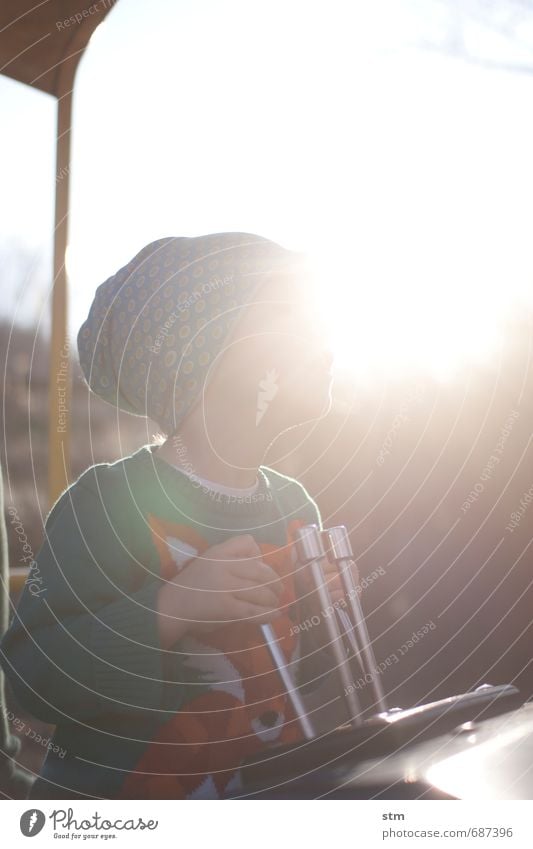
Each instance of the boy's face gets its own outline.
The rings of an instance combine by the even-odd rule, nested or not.
[[[250,404],[256,409],[256,422],[259,426],[263,421],[281,429],[325,415],[330,409],[333,355],[327,345],[321,322],[320,306],[315,287],[296,275],[276,275],[263,284],[252,303],[243,311],[221,359],[218,373],[215,379],[220,381],[234,397],[237,405]]]

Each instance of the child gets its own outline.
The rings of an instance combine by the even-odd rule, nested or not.
[[[301,740],[301,732],[258,625],[271,622],[293,677],[303,682],[301,658],[308,654],[316,677],[318,653],[301,645],[295,626],[317,605],[305,571],[296,563],[292,541],[299,525],[322,522],[316,504],[299,482],[261,464],[269,445],[287,428],[324,416],[330,407],[331,354],[324,350],[302,257],[262,237],[243,233],[224,233],[194,238],[164,238],[147,246],[126,266],[99,287],[89,314],[78,335],[79,359],[90,389],[115,406],[156,421],[168,438],[145,445],[117,462],[93,465],[62,493],[47,518],[45,540],[35,560],[42,582],[26,585],[15,617],[1,645],[0,659],[17,698],[32,714],[57,727],[31,798],[223,798],[238,791],[238,766],[244,758],[271,744]],[[342,590],[331,573],[328,586],[338,595]]]

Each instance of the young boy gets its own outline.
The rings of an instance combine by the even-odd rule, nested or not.
[[[316,677],[318,652],[301,644],[297,626],[318,604],[305,570],[296,562],[292,542],[298,526],[322,521],[316,504],[300,483],[261,464],[269,445],[286,429],[326,415],[331,402],[331,355],[324,347],[302,258],[265,238],[245,233],[225,233],[193,238],[166,238],[148,245],[126,266],[99,287],[78,339],[81,366],[92,390],[113,405],[157,421],[167,440],[148,444],[118,462],[93,465],[62,493],[47,518],[45,540],[35,560],[42,582],[27,583],[15,617],[1,644],[0,659],[17,698],[33,714],[57,728],[31,798],[222,798],[238,791],[238,766],[244,758],[271,744],[301,740],[301,732],[259,626],[270,622],[294,679],[303,682],[302,661],[307,654]],[[341,593],[337,577],[326,576],[335,597]]]

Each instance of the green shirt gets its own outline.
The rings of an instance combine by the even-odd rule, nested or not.
[[[301,483],[268,467],[258,467],[259,489],[243,500],[203,488],[157,455],[157,447],[148,443],[122,460],[92,466],[61,494],[47,517],[44,542],[32,566],[15,616],[0,645],[0,660],[17,699],[31,714],[56,727],[42,770],[32,792],[33,798],[67,798],[71,795],[111,799],[125,792],[133,797],[221,797],[231,778],[235,758],[248,754],[234,743],[229,762],[210,772],[219,736],[235,741],[245,736],[234,722],[245,714],[238,710],[239,689],[220,682],[205,661],[210,649],[182,640],[166,651],[160,647],[156,609],[158,591],[196,551],[241,534],[252,534],[262,549],[281,565],[293,524],[322,523],[317,506]],[[248,706],[254,701],[248,694],[247,719],[255,735],[252,750],[275,741],[276,728],[281,725],[279,740],[295,739],[297,729],[285,696],[282,708],[263,711],[259,719]],[[225,725],[205,731],[209,739],[190,761],[186,738],[180,751],[169,749],[173,757],[156,759],[165,747],[152,745],[158,738],[171,747],[179,736],[203,736],[192,724],[205,714],[224,718]],[[155,778],[151,785],[130,783],[137,764],[155,763],[158,774],[160,762],[174,765],[181,779]],[[238,664],[241,633],[239,626],[227,626],[210,655],[219,663],[224,652]],[[268,686],[261,698],[271,705],[275,672],[267,676],[264,645],[257,650],[261,666],[258,678],[268,678]],[[247,632],[242,653],[250,663],[262,635],[257,625],[254,632]],[[217,702],[207,702],[207,709],[191,708],[218,687]],[[286,629],[296,620],[293,606],[286,604]],[[291,642],[288,663],[297,663],[298,647]],[[288,632],[280,633],[289,646]],[[187,777],[196,772],[202,780]],[[277,692],[283,687],[276,677]]]

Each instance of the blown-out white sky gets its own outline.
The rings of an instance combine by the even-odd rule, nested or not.
[[[119,0],[93,37],[78,71],[74,102],[70,240],[68,258],[71,292],[70,326],[73,337],[86,314],[96,287],[149,241],[161,237],[227,230],[256,232],[312,254],[323,281],[322,316],[342,364],[356,373],[382,368],[399,373],[422,360],[434,374],[446,376],[466,360],[496,356],[506,311],[516,305],[533,306],[533,266],[530,254],[533,128],[533,76],[492,70],[412,46],[412,41],[438,31],[446,23],[437,15],[420,19],[419,4],[405,0],[376,4],[351,0],[271,0],[267,3],[244,0],[153,0]],[[23,321],[46,320],[49,296],[36,294],[35,281],[49,274],[53,216],[55,130],[55,101],[2,77],[0,87],[6,129],[0,136],[0,223],[3,245],[4,313]],[[13,260],[12,245],[22,246],[38,271],[21,282],[19,262]]]

